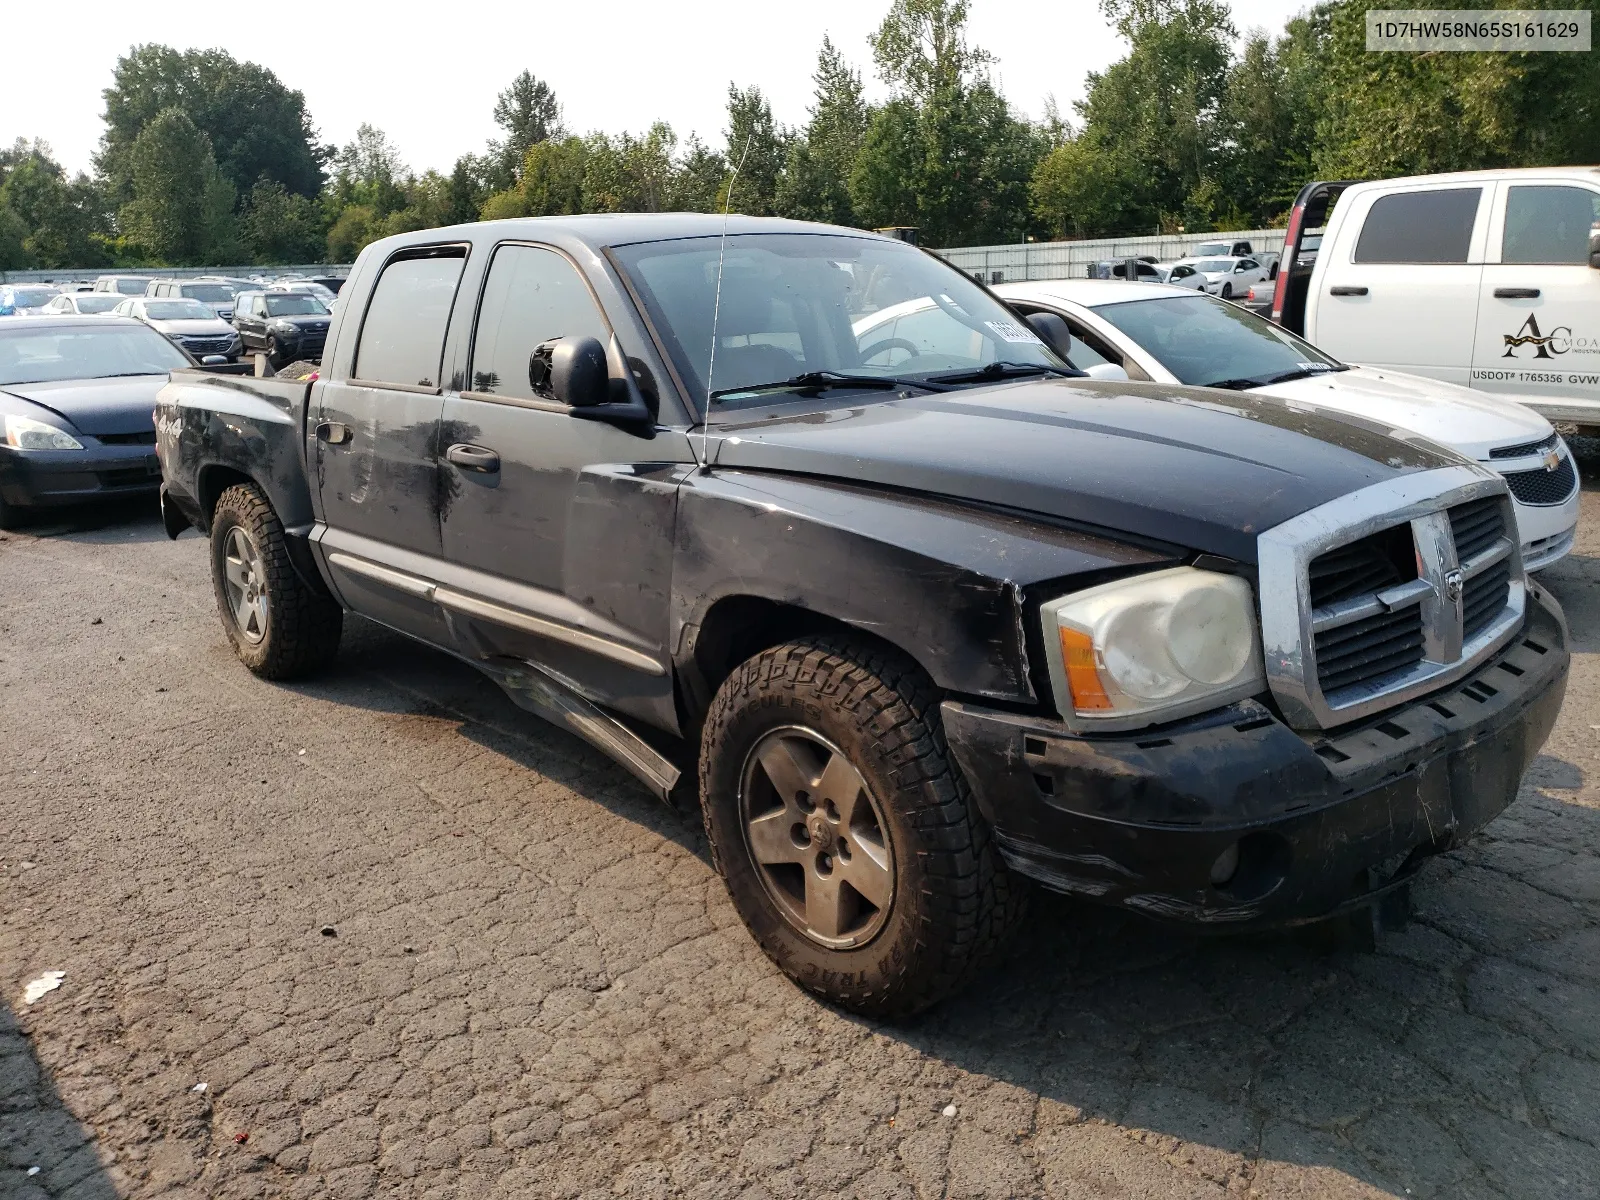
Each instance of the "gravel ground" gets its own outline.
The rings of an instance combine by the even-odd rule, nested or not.
[[[1046,897],[1007,963],[981,985],[911,1025],[878,1025],[827,1009],[790,986],[751,945],[710,868],[696,822],[658,806],[595,752],[523,715],[469,669],[362,622],[351,623],[337,669],[305,686],[255,681],[232,659],[213,610],[203,543],[192,534],[170,544],[147,513],[0,534],[0,1196],[822,1197],[1594,1196],[1600,1187],[1600,465],[1590,461],[1580,551],[1546,576],[1570,616],[1577,654],[1563,717],[1513,807],[1466,848],[1432,864],[1417,892],[1419,920],[1370,954],[1325,950],[1285,936],[1200,940]],[[65,972],[59,988],[26,1005],[23,987],[47,971]]]

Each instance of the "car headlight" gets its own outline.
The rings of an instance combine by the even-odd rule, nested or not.
[[[82,450],[83,446],[77,439],[62,429],[34,419],[19,415],[7,414],[4,421],[6,443],[14,448],[26,450]]]
[[[269,324],[269,329],[275,332],[280,333],[292,334],[297,332],[297,327],[291,323],[284,321],[274,321]]]
[[[1061,715],[1077,727],[1130,728],[1172,719],[1258,693],[1266,684],[1251,587],[1240,577],[1181,566],[1091,588],[1041,606],[1047,654]]]

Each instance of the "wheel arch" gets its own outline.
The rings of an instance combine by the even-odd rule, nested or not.
[[[685,685],[686,728],[698,728],[717,689],[740,664],[770,648],[801,638],[833,634],[845,635],[892,652],[909,661],[935,686],[932,673],[910,648],[901,645],[877,632],[802,605],[751,593],[723,595],[708,608],[699,624],[686,628],[684,651],[676,665]]]

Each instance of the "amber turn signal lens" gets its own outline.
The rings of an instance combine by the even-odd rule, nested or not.
[[[1073,707],[1078,711],[1111,710],[1113,705],[1102,684],[1095,661],[1093,642],[1089,634],[1061,625],[1059,634],[1068,686],[1072,694]]]

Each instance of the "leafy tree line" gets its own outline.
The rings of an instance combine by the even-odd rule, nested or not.
[[[369,241],[396,232],[469,220],[600,211],[735,210],[874,227],[911,224],[934,246],[1139,232],[1254,227],[1280,220],[1299,187],[1310,177],[1371,177],[1477,167],[1600,161],[1600,74],[1583,54],[1367,54],[1363,14],[1378,0],[1328,0],[1290,19],[1277,35],[1255,30],[1241,44],[1224,0],[1101,0],[1103,12],[1129,46],[1126,56],[1090,77],[1070,120],[1050,106],[1037,122],[1013,110],[988,73],[993,56],[967,39],[968,0],[895,0],[869,42],[872,66],[889,91],[884,103],[867,102],[860,70],[825,37],[815,62],[813,99],[800,126],[781,125],[759,87],[729,84],[723,144],[712,146],[657,121],[637,133],[571,132],[551,88],[524,70],[498,98],[493,114],[503,136],[458,159],[449,173],[410,170],[382,130],[365,124],[344,148],[321,144],[302,97],[269,71],[223,53],[138,45],[118,61],[93,174],[69,177],[38,140],[0,150],[0,268],[349,260]],[[1571,7],[1573,0],[1515,0],[1517,6]]]

